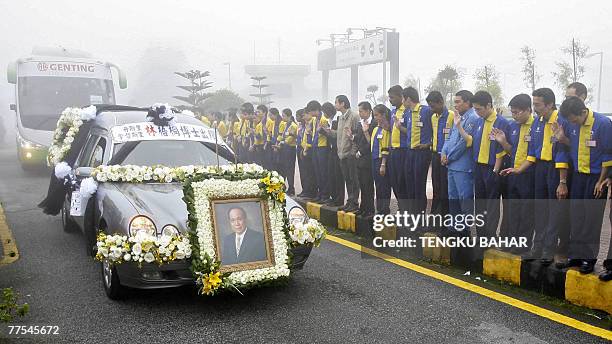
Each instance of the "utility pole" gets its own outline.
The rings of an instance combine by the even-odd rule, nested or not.
[[[576,60],[576,53],[575,44],[575,40],[573,37],[572,42],[572,47],[573,65],[573,82],[576,82],[577,80]]]
[[[231,64],[230,62],[226,62],[223,64],[228,66],[228,84],[229,90],[232,90],[231,81]]]

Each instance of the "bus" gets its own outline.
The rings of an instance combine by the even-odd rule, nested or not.
[[[15,112],[17,156],[22,168],[26,170],[45,166],[48,148],[51,144],[54,131],[61,112],[67,107],[79,107],[100,104],[116,104],[112,69],[116,70],[119,87],[123,89],[127,88],[127,80],[124,72],[116,65],[93,58],[89,53],[61,48],[49,48],[35,47],[31,56],[19,59],[9,64],[7,70],[7,81],[15,86],[15,102],[10,105],[10,110]]]

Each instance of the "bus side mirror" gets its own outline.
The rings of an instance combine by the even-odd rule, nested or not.
[[[16,111],[16,104],[10,104],[10,110],[15,111]]]
[[[8,83],[12,84],[16,84],[17,78],[16,73],[17,75],[17,64],[16,62],[12,62],[8,64],[7,69],[7,79]]]

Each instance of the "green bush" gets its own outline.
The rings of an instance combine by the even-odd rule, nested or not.
[[[4,288],[2,291],[2,298],[0,301],[0,322],[11,322],[16,315],[21,317],[28,313],[29,309],[29,305],[26,303],[21,305],[17,304],[17,295],[12,288]]]

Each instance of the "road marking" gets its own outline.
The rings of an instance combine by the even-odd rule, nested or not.
[[[19,257],[19,253],[13,236],[11,231],[8,226],[4,212],[2,207],[0,204],[0,241],[2,245],[3,251],[3,256],[0,260],[0,266],[7,265],[16,261]]]
[[[572,318],[546,309],[520,300],[453,277],[441,273],[374,250],[332,235],[327,235],[326,238],[333,242],[384,260],[388,262],[442,281],[458,287],[515,307],[531,313],[579,330],[605,339],[612,340],[612,331],[591,325]]]

